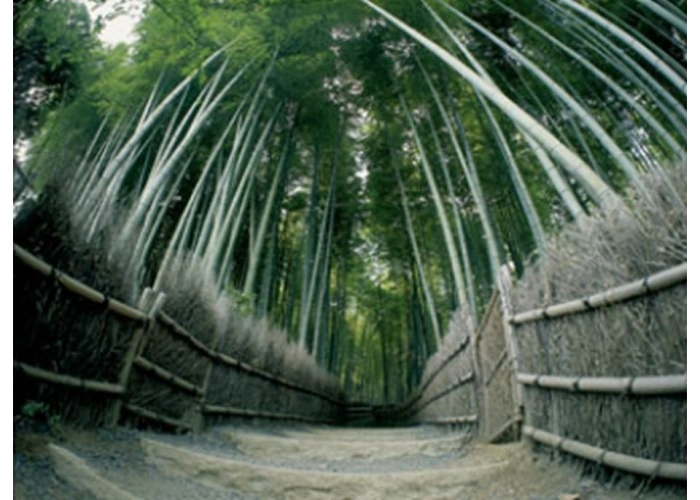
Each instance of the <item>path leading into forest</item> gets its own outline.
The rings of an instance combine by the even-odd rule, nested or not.
[[[589,480],[582,480],[573,467],[536,458],[525,443],[486,445],[470,443],[468,434],[429,427],[416,427],[389,429],[312,427],[306,428],[263,428],[219,427],[197,436],[178,436],[128,430],[87,432],[65,430],[60,440],[38,435],[15,435],[14,472],[15,498],[188,499],[282,498],[289,499],[448,499],[460,498],[481,499],[515,498],[557,500],[630,498],[630,493],[612,492]]]

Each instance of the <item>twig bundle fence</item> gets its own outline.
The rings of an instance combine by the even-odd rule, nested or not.
[[[536,441],[582,458],[637,474],[670,479],[686,479],[685,449],[687,375],[683,373],[656,374],[642,372],[644,366],[622,372],[612,361],[612,356],[625,354],[616,350],[614,344],[607,344],[608,353],[600,352],[598,362],[583,366],[586,350],[581,349],[577,364],[571,351],[577,347],[570,335],[581,335],[580,324],[584,322],[594,323],[619,312],[614,309],[632,307],[635,313],[645,310],[642,317],[650,317],[655,308],[670,301],[680,301],[679,293],[685,294],[687,264],[683,263],[638,280],[590,296],[513,315],[509,322],[516,329],[521,351],[520,360],[524,371],[517,374],[517,380],[525,389],[526,435]],[[678,318],[657,315],[657,320],[673,321]],[[657,365],[651,369],[657,373],[666,367]],[[670,329],[661,332],[678,335],[677,331]],[[685,352],[675,352],[681,359],[685,360]],[[675,370],[686,367],[679,363]],[[662,348],[657,344],[646,348]]]
[[[686,192],[685,165],[675,165],[666,170],[643,174],[644,193],[630,193],[630,206],[606,213],[596,213],[565,229],[548,243],[546,256],[530,266],[509,295],[513,305],[506,326],[512,330],[516,345],[517,379],[522,390],[525,421],[524,434],[540,444],[586,460],[598,472],[609,473],[602,465],[647,477],[686,480],[687,359],[686,344],[687,277]]]
[[[464,309],[455,312],[450,324],[450,328],[439,349],[428,360],[420,385],[414,389],[408,398],[400,403],[383,409],[382,414],[384,419],[425,423],[440,425],[457,425],[474,424],[478,421],[475,387],[474,388],[475,376],[472,365],[471,340],[467,328],[471,328],[470,319]]]
[[[146,289],[137,309],[110,297],[62,273],[14,244],[15,261],[21,264],[15,271],[15,284],[20,274],[20,283],[31,290],[42,287],[50,291],[49,300],[38,289],[36,294],[20,293],[22,311],[35,319],[27,330],[23,321],[22,339],[15,339],[14,367],[17,379],[15,394],[21,397],[17,404],[30,399],[46,401],[68,421],[83,426],[115,425],[122,420],[137,426],[145,422],[179,430],[198,431],[210,424],[233,417],[276,419],[309,422],[335,422],[343,413],[344,401],[339,393],[326,393],[253,366],[216,349],[219,339],[211,338],[206,342],[195,337],[162,310],[165,296]],[[82,335],[97,323],[101,326],[99,347],[70,344],[68,352],[60,351],[61,343],[88,337],[94,344],[94,336]],[[51,343],[51,330],[74,330],[59,337],[57,346]],[[72,302],[79,302],[85,310],[73,311]],[[36,353],[39,346],[47,346],[44,352]],[[35,286],[37,276],[45,281]]]
[[[496,441],[517,439],[520,420],[519,407],[515,397],[515,378],[512,347],[504,332],[504,319],[503,308],[507,306],[497,291],[489,303],[482,324],[475,331],[466,306],[456,311],[451,321],[449,330],[437,352],[428,360],[422,381],[406,401],[392,409],[396,418],[429,424],[478,424],[475,436],[481,440]]]

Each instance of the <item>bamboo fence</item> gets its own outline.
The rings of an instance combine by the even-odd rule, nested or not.
[[[69,291],[75,294],[93,302],[106,305],[107,309],[125,318],[137,321],[146,321],[147,317],[145,313],[118,300],[109,297],[104,294],[61,272],[45,262],[13,243],[13,253],[19,260],[29,267],[46,276],[52,277],[57,282],[62,285]]]
[[[687,481],[687,464],[681,463],[656,461],[618,453],[570,439],[563,438],[555,434],[525,425],[523,429],[523,435],[545,445],[597,463],[635,474],[668,479]]]
[[[594,310],[598,308],[609,306],[663,290],[685,282],[687,278],[687,262],[651,275],[644,278],[585,297],[516,314],[509,320],[512,324],[517,326],[528,322],[551,319],[555,318]]]
[[[687,262],[642,279],[583,298],[516,314],[512,313],[507,298],[510,282],[502,277],[501,294],[496,293],[489,304],[485,318],[473,336],[467,336],[402,404],[381,408],[382,413],[401,419],[406,419],[467,384],[474,383],[480,394],[479,414],[426,419],[425,423],[449,425],[482,422],[481,435],[494,442],[521,423],[522,416],[517,409],[526,402],[518,391],[520,386],[559,391],[647,396],[673,396],[687,393],[687,374],[628,377],[595,377],[518,373],[517,344],[513,330],[526,323],[581,313],[668,289],[687,280]],[[112,313],[138,323],[117,384],[57,373],[14,360],[15,370],[42,383],[68,387],[107,395],[116,401],[111,423],[117,424],[122,411],[180,430],[196,431],[200,428],[185,418],[173,418],[128,402],[131,372],[136,368],[187,394],[201,414],[325,423],[337,421],[292,414],[207,404],[207,377],[199,386],[141,356],[151,327],[157,323],[214,364],[220,364],[281,388],[302,393],[324,400],[345,410],[348,406],[344,401],[262,370],[208,347],[161,310],[163,296],[145,292],[138,309],[108,296],[61,272],[14,244],[13,253],[21,262],[45,276],[51,277],[71,293],[105,306]],[[623,454],[590,445],[527,425],[522,428],[523,436],[561,451],[631,473],[676,480],[687,480],[686,464],[653,460]],[[425,392],[444,370],[470,347],[474,369],[426,399]],[[491,387],[498,384],[500,404],[495,407]]]
[[[218,363],[257,378],[279,388],[303,393],[343,408],[346,403],[339,399],[262,370],[210,348],[189,333],[172,318],[160,310],[165,297],[148,289],[143,294],[138,309],[106,295],[63,273],[15,244],[13,248],[14,255],[25,265],[43,275],[52,278],[71,293],[95,303],[102,304],[113,313],[138,323],[124,360],[117,384],[86,379],[67,374],[60,374],[15,360],[13,364],[16,371],[41,383],[80,389],[84,391],[104,394],[114,398],[114,405],[107,420],[109,425],[116,425],[124,411],[141,418],[156,422],[178,430],[197,431],[201,428],[183,418],[174,418],[129,402],[129,398],[134,390],[130,385],[134,368],[146,373],[193,398],[193,406],[203,414],[213,414],[255,418],[284,419],[294,421],[328,423],[336,420],[241,408],[230,408],[206,404],[207,396],[207,381],[199,386],[150,360],[142,355],[148,342],[150,331],[155,323],[160,324],[173,336],[187,342],[191,349],[203,355],[213,363]],[[143,309],[151,309],[147,313]]]
[[[399,404],[382,408],[378,413],[389,419],[398,420],[410,419],[435,403],[468,384],[472,384],[473,400],[478,408],[479,415],[470,414],[447,417],[419,417],[418,420],[423,423],[452,425],[481,422],[484,428],[483,433],[488,432],[489,420],[497,421],[496,417],[491,415],[483,408],[488,398],[488,387],[497,377],[514,357],[507,349],[510,345],[503,337],[501,310],[504,306],[497,291],[492,297],[485,312],[484,319],[475,332],[464,332],[464,338],[423,380],[407,399]],[[427,391],[438,379],[442,380],[441,375],[453,365],[466,350],[472,361],[473,369],[465,375],[457,376],[457,380],[446,380],[442,382],[443,386],[434,394],[427,396]],[[489,360],[483,360],[481,351],[479,347],[486,337],[487,348],[495,341],[503,346],[494,364]],[[509,400],[512,396],[514,383],[510,381],[512,377],[512,370],[508,370],[506,374],[508,378],[505,385],[499,381],[500,386],[496,391],[505,393],[505,397],[499,394],[499,399]],[[510,410],[504,418],[512,425],[516,421]],[[503,422],[495,422],[496,427],[502,427]],[[482,366],[489,368],[487,375],[483,370]],[[510,403],[511,407],[518,406]]]
[[[537,391],[551,391],[581,396],[598,394],[602,395],[633,396],[650,402],[660,397],[670,401],[678,397],[687,397],[687,374],[675,374],[612,377],[608,376],[571,376],[518,372],[515,377],[519,385],[535,391],[523,403],[533,411],[545,402],[557,403],[559,399],[539,397]],[[651,275],[586,297],[515,314],[511,313],[506,324],[514,329],[533,322],[542,322],[612,306],[621,307],[625,302],[653,294],[661,293],[687,281],[687,262]],[[556,407],[553,407],[551,419],[556,432],[549,432],[528,424],[523,427],[523,435],[537,442],[578,457],[630,473],[646,476],[683,481],[687,480],[686,464],[639,457],[605,449],[563,437],[556,430],[561,424],[556,421]],[[600,429],[594,434],[604,436],[604,429]],[[643,404],[641,399],[635,399],[635,406]],[[624,405],[624,399],[617,405]]]

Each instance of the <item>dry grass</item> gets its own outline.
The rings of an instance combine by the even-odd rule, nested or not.
[[[687,257],[686,194],[686,165],[678,165],[662,175],[656,173],[644,174],[649,196],[630,195],[632,209],[594,214],[577,226],[567,228],[550,241],[548,258],[531,265],[514,289],[512,298],[515,311],[520,312],[585,296],[627,283],[686,261]],[[580,376],[633,376],[686,373],[686,288],[684,284],[655,294],[591,312],[518,326],[515,331],[520,354],[520,371],[544,374]],[[678,462],[686,461],[686,397],[643,397],[611,395],[573,395],[566,392],[527,388],[525,395],[527,423],[536,427],[611,450],[647,458]]]

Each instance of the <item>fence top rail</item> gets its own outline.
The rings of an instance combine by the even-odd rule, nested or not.
[[[589,311],[608,306],[653,293],[672,287],[687,281],[687,262],[635,281],[625,284],[585,297],[516,314],[510,319],[510,323],[517,326],[530,322],[550,319]]]
[[[142,311],[107,295],[64,273],[22,248],[17,244],[13,244],[13,253],[22,263],[42,274],[46,276],[51,277],[66,288],[70,292],[96,303],[105,304],[108,309],[116,314],[126,318],[138,321],[147,321],[147,315]]]
[[[322,399],[337,405],[345,405],[344,401],[332,397],[317,390],[308,388],[284,378],[253,366],[210,348],[190,333],[173,318],[163,311],[159,311],[156,316],[156,320],[166,327],[170,332],[188,341],[203,354],[214,361],[222,363],[244,372],[252,376],[260,378],[295,391],[302,392]]]
[[[630,394],[655,396],[687,393],[687,374],[682,374],[655,376],[625,377],[585,377],[542,375],[526,373],[518,373],[517,380],[520,384],[538,387],[576,392],[590,392],[620,394]]]

